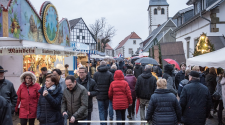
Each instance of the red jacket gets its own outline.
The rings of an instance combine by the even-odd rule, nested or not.
[[[18,106],[20,103],[20,107],[19,118],[26,118],[24,119],[36,118],[37,110],[37,106],[40,94],[38,92],[39,88],[40,90],[40,85],[36,83],[28,87],[27,87],[25,83],[22,83],[19,88],[17,92],[18,99],[17,100],[17,104],[15,108],[16,113],[18,110]]]
[[[110,85],[109,92],[108,90],[109,99],[112,100],[113,105],[113,109],[116,110],[123,110],[128,108],[130,103],[131,105],[132,103],[132,98],[130,88],[128,84],[124,79],[124,76],[122,71],[121,70],[117,70],[114,75],[114,80]]]

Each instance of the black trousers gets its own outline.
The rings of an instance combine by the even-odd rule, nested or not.
[[[31,119],[20,119],[20,124],[23,125],[27,125],[28,120],[29,121],[29,125],[34,125],[35,119],[35,118]]]
[[[119,121],[125,121],[125,115],[126,109],[122,110],[115,110],[116,112],[116,120]],[[117,123],[117,125],[125,125],[125,123]]]
[[[131,114],[135,114],[135,110],[134,112],[135,108],[135,103],[136,99],[133,99],[133,101],[132,106],[129,106],[128,108],[128,112],[130,118],[131,116]]]
[[[219,109],[217,113],[218,117],[219,124],[220,123],[222,123],[222,112],[224,108],[223,105],[223,101],[221,100],[219,100]]]
[[[91,121],[91,116],[92,112],[88,112],[88,114],[87,121]],[[87,123],[87,125],[90,125],[90,123]]]

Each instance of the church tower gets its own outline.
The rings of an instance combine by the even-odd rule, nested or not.
[[[149,23],[149,34],[151,34],[151,32],[159,26],[161,25],[168,20],[169,16],[169,3],[168,5],[167,0],[150,0],[148,9]]]

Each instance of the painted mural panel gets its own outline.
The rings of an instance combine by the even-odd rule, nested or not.
[[[60,45],[69,47],[70,45],[70,30],[68,22],[66,19],[64,19],[60,22],[59,27],[59,32],[57,42],[56,40],[55,44],[59,44]]]
[[[42,22],[35,12],[33,10],[29,4],[25,0],[21,0],[21,24],[20,22],[22,30],[21,33],[23,35],[22,39],[27,40],[38,42],[41,42],[46,43],[46,41],[43,34],[42,26]]]
[[[58,16],[56,8],[51,4],[49,4],[45,9],[44,13],[43,18],[44,35],[48,43],[55,43],[55,42],[58,37],[57,38],[58,34]]]
[[[3,12],[2,8],[0,8],[0,37],[3,37],[3,33],[2,20],[3,20],[2,16],[2,12]]]
[[[20,14],[20,6],[21,0],[12,0],[9,8],[8,9],[8,16],[9,20],[8,18],[9,33],[9,37],[13,37],[19,39],[21,35],[22,38],[24,36],[22,35],[21,34],[20,19],[21,19]]]

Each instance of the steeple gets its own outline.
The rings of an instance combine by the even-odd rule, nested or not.
[[[169,3],[168,5],[167,0],[150,0],[149,5],[150,6],[169,6]]]

